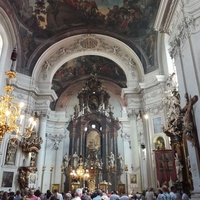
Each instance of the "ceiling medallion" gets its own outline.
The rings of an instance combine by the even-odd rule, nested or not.
[[[93,49],[97,47],[99,43],[98,40],[98,39],[91,35],[86,35],[85,37],[81,38],[79,42],[81,47],[84,49]]]

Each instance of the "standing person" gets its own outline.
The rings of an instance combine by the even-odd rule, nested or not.
[[[169,193],[171,197],[172,200],[176,200],[176,193],[175,195],[176,190],[175,186],[171,186],[170,191],[170,193]]]
[[[101,199],[104,200],[109,200],[109,199],[106,193],[104,192],[103,191]]]
[[[94,200],[101,200],[102,192],[99,188],[96,193],[98,195],[92,199]]]
[[[47,190],[45,196],[45,200],[49,200],[52,196],[52,194],[50,190]]]
[[[59,200],[63,200],[63,197],[61,193],[58,193],[58,190],[56,188],[53,192],[56,199]]]
[[[171,186],[170,190],[171,190],[169,194],[170,194],[171,198],[171,200],[176,200],[177,198],[176,191],[176,187],[175,186]]]
[[[141,195],[140,198],[141,200],[145,200],[145,196],[146,192],[147,191],[143,190]]]
[[[154,190],[151,186],[147,192],[146,191],[145,198],[147,200],[155,200],[154,191]]]
[[[120,199],[120,198],[116,191],[114,191],[116,190],[112,191],[112,193],[110,197],[110,200],[113,200]]]
[[[129,198],[125,193],[124,189],[123,191],[122,189],[121,194],[120,200],[128,200]]]
[[[81,200],[91,200],[91,199],[90,195],[87,194],[87,190],[83,190],[82,193]]]
[[[42,200],[43,199],[42,194],[40,190],[36,190],[34,194],[35,194],[35,196],[39,199],[37,200]]]
[[[72,196],[71,193],[66,193],[65,196],[65,200],[71,200]]]
[[[82,193],[82,189],[81,188],[77,188],[74,195],[76,196],[71,200],[81,200]]]
[[[30,190],[30,200],[38,200],[37,196],[35,196],[34,191],[35,190]]]
[[[168,188],[165,184],[164,186],[163,184],[162,189],[163,194],[161,195],[163,200],[171,200],[171,197],[168,191]]]
[[[157,194],[157,198],[155,199],[159,200],[162,200],[162,195],[163,193],[161,189],[158,189]]]
[[[8,200],[9,199],[8,194],[8,192],[3,192],[2,199],[3,200]]]
[[[21,200],[21,197],[19,189],[18,191],[17,189],[16,194],[14,198],[14,200]]]
[[[189,194],[189,190],[187,188],[183,188],[182,200],[190,200]]]

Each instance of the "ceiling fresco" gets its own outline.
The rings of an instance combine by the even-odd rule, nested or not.
[[[79,79],[88,78],[91,74],[95,74],[99,77],[103,77],[103,79],[110,81],[116,84],[122,88],[126,88],[126,77],[124,71],[115,63],[113,61],[103,57],[99,56],[84,56],[73,59],[62,66],[61,66],[55,74],[53,78],[52,85],[52,89],[54,89],[57,95],[60,96],[67,87],[74,81]]]
[[[42,49],[46,43],[50,44],[44,48],[47,48],[55,42],[58,41],[57,36],[73,33],[75,34],[86,31],[86,33],[94,33],[96,29],[103,34],[107,34],[111,36],[120,38],[123,42],[132,44],[140,50],[136,53],[143,64],[145,73],[155,70],[157,67],[156,56],[156,34],[153,28],[153,26],[159,5],[160,0],[16,0],[2,0],[9,4],[16,15],[13,14],[13,20],[16,16],[19,19],[15,21],[21,39],[23,52],[21,56],[22,61],[18,67],[18,71],[30,75],[30,72],[39,57],[46,49]]]
[[[159,0],[16,0],[9,0],[12,4],[15,10],[22,22],[34,32],[37,37],[37,31],[39,37],[47,37],[63,30],[73,27],[88,26],[95,27],[95,26],[118,32],[125,34],[129,36],[138,37],[146,34],[148,30],[152,25],[151,23],[154,21],[156,12],[159,5]]]

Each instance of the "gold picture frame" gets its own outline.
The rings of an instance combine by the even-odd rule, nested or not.
[[[60,188],[60,184],[52,184],[52,190],[50,191],[54,192],[52,191],[57,190],[59,193]]]
[[[3,171],[2,179],[1,183],[1,187],[7,187],[12,188],[14,176],[14,172],[8,171]]]
[[[107,187],[107,185],[105,184],[99,184],[99,189],[103,191],[106,191]]]
[[[130,174],[130,183],[133,184],[137,184],[137,174]]]
[[[126,190],[125,192],[125,184],[118,184],[118,191],[119,195],[125,194]]]

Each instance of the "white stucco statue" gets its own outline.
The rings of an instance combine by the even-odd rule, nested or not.
[[[182,169],[183,167],[179,160],[177,153],[175,155],[175,164],[177,177],[178,181],[182,181],[183,180],[182,175]]]
[[[119,163],[119,168],[122,169],[123,169],[123,159],[121,154],[119,153],[117,158]]]
[[[110,156],[108,156],[109,160],[110,167],[112,167],[112,169],[115,165],[115,157],[113,153],[111,152]]]
[[[65,167],[68,167],[70,159],[68,153],[66,153],[63,158],[63,163]]]
[[[78,167],[79,157],[76,152],[73,154],[73,164],[75,168]]]

